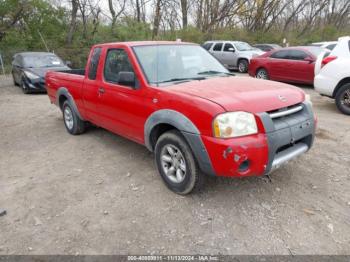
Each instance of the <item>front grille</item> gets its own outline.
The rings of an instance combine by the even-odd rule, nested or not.
[[[295,105],[294,105],[283,108],[280,109],[267,112],[269,115],[271,119],[275,119],[287,116],[289,116],[298,112],[304,109],[302,104],[297,104]]]

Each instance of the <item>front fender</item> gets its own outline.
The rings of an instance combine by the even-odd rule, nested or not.
[[[191,120],[181,113],[173,110],[168,109],[164,109],[155,112],[149,116],[145,124],[144,129],[144,138],[146,147],[151,151],[153,151],[153,147],[151,141],[151,132],[157,125],[162,124],[168,124],[174,127],[180,131],[185,138],[191,149],[197,161],[201,171],[209,175],[215,175],[208,153],[201,138],[201,134],[197,127],[193,124]]]

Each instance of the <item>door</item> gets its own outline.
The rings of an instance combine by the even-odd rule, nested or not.
[[[12,64],[12,70],[13,76],[15,80],[16,83],[20,84],[21,82],[21,69],[22,71],[21,57],[20,55],[16,55]]]
[[[313,83],[314,75],[314,71],[315,61],[314,56],[302,50],[291,49],[290,51],[289,49],[289,58],[291,61],[291,65],[289,70],[289,74],[290,80],[297,82],[312,83]]]
[[[139,81],[136,76],[135,71],[130,61],[129,56],[126,50],[122,48],[112,48],[105,51],[104,66],[98,89],[99,94],[97,108],[98,109],[101,126],[113,132],[121,135],[140,143],[143,143],[144,139],[144,124],[149,111],[146,105],[145,92],[145,88],[142,88]],[[135,85],[131,86],[125,83],[121,83],[121,72],[135,75]]]
[[[227,65],[228,67],[232,67],[236,66],[235,59],[235,50],[234,46],[230,43],[225,43],[222,54],[222,58],[223,64]]]
[[[87,68],[86,67],[87,73],[86,71],[83,87],[81,90],[82,91],[83,103],[84,106],[81,108],[84,108],[82,113],[84,114],[86,119],[92,122],[97,125],[101,125],[99,115],[97,108],[99,94],[98,89],[99,86],[97,81],[97,77],[100,73],[98,69],[103,66],[103,62],[101,58],[102,47],[95,47],[91,54]]]
[[[289,58],[288,60],[289,51],[287,50],[281,50],[273,53],[270,56],[267,60],[266,65],[270,79],[275,80],[286,80],[287,74],[288,76],[288,72],[290,65],[291,67]]]

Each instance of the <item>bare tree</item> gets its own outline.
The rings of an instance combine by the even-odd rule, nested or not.
[[[162,0],[156,0],[156,4],[154,18],[153,26],[152,39],[153,39],[158,36],[160,23],[161,21],[161,14],[162,16],[161,10]]]
[[[71,5],[72,9],[71,12],[71,16],[69,28],[68,33],[66,39],[66,43],[69,45],[73,44],[72,43],[73,37],[76,27],[77,14],[79,6],[78,0],[71,0]]]
[[[125,9],[126,4],[126,0],[120,0],[118,1],[120,5],[119,7],[119,11],[117,13],[115,10],[115,6],[113,0],[108,0],[108,3],[111,16],[112,23],[111,24],[111,30],[114,35],[115,33],[115,26],[116,22],[119,17],[123,12]]]

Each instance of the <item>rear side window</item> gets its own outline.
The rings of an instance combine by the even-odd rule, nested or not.
[[[271,57],[270,55],[271,58],[284,59],[288,59],[288,53],[290,53],[286,50],[282,50],[280,51],[279,51],[272,53]]]
[[[212,47],[213,43],[205,43],[203,46],[204,49],[208,50]]]
[[[98,47],[93,50],[93,53],[90,62],[89,68],[88,77],[90,80],[94,80],[96,79],[97,71],[98,66],[101,52],[101,48]]]
[[[215,44],[215,45],[213,49],[213,51],[221,51],[223,44],[224,43],[219,43]]]
[[[288,58],[292,60],[303,60],[309,55],[305,52],[300,50],[289,50],[289,53]]]
[[[131,64],[128,56],[124,49],[110,49],[108,51],[105,63],[104,72],[104,77],[106,81],[114,83],[118,83],[119,81],[119,72],[134,72],[133,68]]]

